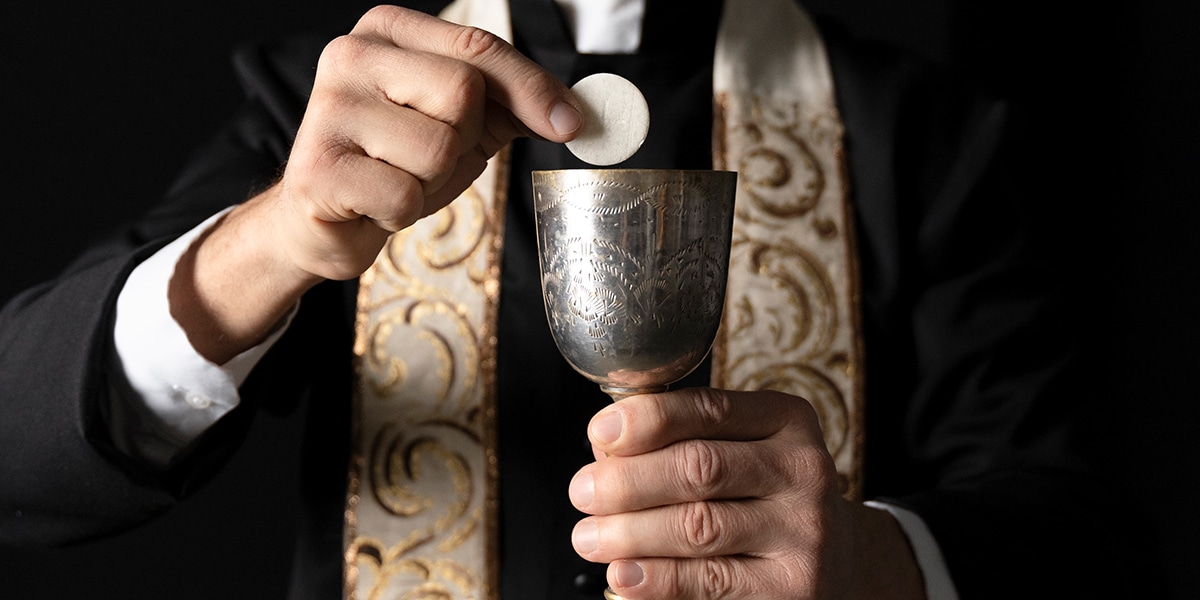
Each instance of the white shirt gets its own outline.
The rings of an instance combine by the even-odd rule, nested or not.
[[[216,365],[199,356],[180,327],[170,315],[166,289],[179,258],[195,239],[224,214],[213,216],[148,259],[133,271],[118,298],[113,336],[118,370],[123,369],[128,388],[121,384],[113,391],[113,441],[124,452],[160,464],[166,464],[183,448],[239,403],[238,389],[255,365],[286,329],[287,323],[260,345],[248,350],[223,365]],[[637,52],[646,0],[556,0],[572,29],[577,50],[582,53],[616,54]],[[891,512],[907,535],[925,579],[927,596],[931,600],[958,600],[956,592],[937,543],[919,516],[902,508],[879,502],[866,502],[870,507]]]

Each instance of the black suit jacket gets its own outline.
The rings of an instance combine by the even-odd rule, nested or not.
[[[861,263],[863,322],[867,349],[866,492],[919,512],[936,536],[963,598],[1123,596],[1136,576],[1124,497],[1091,463],[1086,414],[1071,326],[1047,263],[1029,232],[1041,200],[1025,180],[1011,106],[966,89],[925,63],[847,39],[833,24],[824,24],[842,116]],[[234,59],[248,101],[182,174],[160,207],[84,255],[60,276],[13,299],[0,314],[0,541],[17,544],[76,543],[131,528],[185,500],[237,449],[258,410],[308,411],[301,493],[306,517],[299,537],[293,597],[329,597],[339,590],[342,509],[347,453],[354,282],[320,284],[307,295],[292,326],[243,387],[243,404],[213,427],[170,472],[159,472],[117,453],[108,438],[103,399],[109,386],[114,299],[131,269],[161,246],[210,215],[272,183],[287,155],[325,38],[312,37],[241,49]],[[570,548],[570,528],[579,516],[566,499],[567,480],[589,459],[583,425],[608,400],[562,362],[544,326],[533,251],[527,172],[532,168],[580,166],[562,147],[521,140],[514,147],[513,188],[507,217],[499,361],[503,597],[571,597],[603,588],[603,566],[585,564]],[[581,57],[565,47],[561,25],[548,0],[518,0],[513,14],[541,14],[539,22],[516,22],[517,45],[566,81],[599,69],[623,73],[645,89],[655,115],[671,115],[673,133],[652,138],[629,166],[707,167],[711,42],[681,48],[647,39],[641,58]],[[688,31],[715,31],[716,3],[709,1],[687,12]],[[665,22],[666,14],[653,3],[646,16],[648,32]],[[520,364],[538,364],[537,378],[524,373]]]

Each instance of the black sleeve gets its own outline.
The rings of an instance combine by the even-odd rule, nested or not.
[[[1054,269],[1062,268],[1038,235],[1037,218],[1050,199],[1031,177],[1021,149],[1027,141],[1017,108],[958,86],[926,64],[849,43],[830,29],[830,54],[847,134],[846,144],[861,254],[863,317],[867,354],[865,487],[868,497],[884,497],[921,515],[937,539],[962,598],[1065,597],[1142,597],[1138,572],[1149,548],[1137,532],[1139,511],[1095,458],[1097,415],[1105,406],[1088,387],[1077,341],[1077,321]]]
[[[338,16],[325,31],[267,43],[248,44],[234,51],[233,66],[247,100],[212,139],[192,156],[160,204],[143,217],[85,252],[56,278],[16,296],[0,310],[0,545],[59,545],[104,536],[133,527],[169,508],[204,482],[242,442],[255,410],[287,410],[313,396],[344,396],[348,390],[355,283],[323,282],[307,293],[290,328],[254,370],[241,389],[241,403],[197,440],[170,472],[161,472],[130,459],[113,448],[102,408],[107,405],[112,323],[116,298],[129,273],[147,256],[219,211],[244,200],[273,183],[282,170],[311,91],[319,55],[332,36],[349,31],[355,22]],[[345,471],[343,434],[316,427],[329,452],[314,450],[306,474]],[[444,0],[414,0],[401,3],[433,14],[448,3]],[[340,405],[325,397],[322,410],[336,418]]]
[[[238,51],[234,61],[249,98],[227,126],[194,156],[162,204],[143,218],[82,255],[57,278],[17,295],[0,310],[0,544],[55,544],[86,539],[126,529],[162,511],[200,484],[234,449],[243,437],[254,401],[245,401],[205,434],[178,465],[165,474],[126,458],[112,447],[102,407],[107,403],[112,320],[116,298],[130,270],[155,250],[223,208],[243,200],[273,181],[284,161],[309,91],[320,40],[305,39],[268,47],[249,47]]]

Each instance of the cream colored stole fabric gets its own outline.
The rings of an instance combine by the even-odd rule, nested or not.
[[[861,341],[857,257],[842,145],[843,127],[836,105],[831,73],[822,40],[812,21],[789,0],[726,0],[713,70],[716,99],[715,167],[739,171],[739,184],[724,325],[714,348],[713,386],[731,389],[776,389],[806,398],[817,408],[827,445],[843,479],[843,492],[856,499],[860,489],[863,353]]]
[[[498,594],[497,486],[499,466],[495,452],[495,339],[503,217],[508,179],[506,153],[499,154],[467,193],[440,212],[395,235],[361,281],[355,349],[359,383],[355,399],[352,459],[345,517],[345,597],[356,599],[496,598]],[[857,276],[841,149],[841,129],[823,45],[811,21],[789,0],[727,0],[715,60],[714,167],[741,172],[726,315],[713,356],[713,384],[727,388],[780,390],[808,398],[818,409],[829,445],[851,496],[858,488],[861,355],[857,318]],[[512,40],[506,2],[458,0],[442,14],[447,20],[478,26]]]

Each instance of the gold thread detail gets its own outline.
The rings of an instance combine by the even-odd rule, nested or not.
[[[803,397],[814,406],[846,497],[858,498],[861,490],[862,402],[862,344],[860,327],[858,265],[841,139],[842,125],[835,109],[810,115],[806,106],[752,95],[742,98],[722,92],[714,100],[714,168],[722,169],[734,164],[740,173],[725,313],[713,351],[713,386],[735,389],[781,391]]]
[[[357,384],[354,403],[353,446],[347,495],[344,597],[352,599],[396,598],[495,599],[498,591],[498,477],[495,432],[495,356],[499,269],[508,163],[507,149],[494,157],[483,177],[447,207],[392,237],[373,265],[360,279],[355,346]]]

